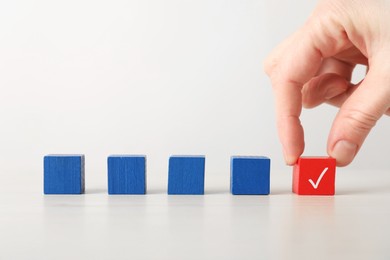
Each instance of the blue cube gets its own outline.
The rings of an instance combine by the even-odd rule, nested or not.
[[[168,194],[185,195],[200,195],[204,194],[204,187],[205,165],[205,156],[171,156],[169,160],[168,187]]]
[[[266,157],[260,156],[232,156],[231,159],[231,193],[235,195],[268,195],[270,192],[270,159]]]
[[[84,155],[76,155],[46,155],[44,158],[44,194],[80,194],[84,193],[85,188],[84,167],[85,158]]]
[[[146,156],[130,155],[110,155],[107,160],[108,166],[108,194],[146,194]]]

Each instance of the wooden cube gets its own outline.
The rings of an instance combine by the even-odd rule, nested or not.
[[[146,194],[146,156],[130,155],[112,155],[107,158],[108,170],[108,194]]]
[[[336,160],[330,157],[301,157],[294,166],[293,171],[293,192],[300,195],[335,195],[335,182]]]
[[[84,164],[85,160],[83,155],[46,155],[44,158],[44,194],[81,194],[85,192]]]
[[[204,187],[205,165],[205,156],[171,156],[169,160],[168,185],[168,194],[181,194],[196,195],[200,195],[204,194]]]
[[[231,159],[231,193],[234,195],[268,195],[270,192],[270,159],[266,157],[262,156],[232,156]]]

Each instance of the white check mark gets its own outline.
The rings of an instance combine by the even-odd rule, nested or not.
[[[313,183],[315,182],[311,179],[309,179],[309,181],[315,190],[316,189],[317,189],[323,177],[327,171],[328,169],[328,167],[326,167],[322,172],[319,177],[316,183]]]

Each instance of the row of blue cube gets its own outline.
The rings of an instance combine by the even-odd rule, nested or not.
[[[85,190],[85,183],[84,179],[85,173],[84,169],[85,155],[48,155],[44,157],[44,194],[82,194]],[[231,159],[231,181],[230,189],[233,195],[266,195],[270,193],[270,159],[262,156],[233,156]],[[146,194],[146,156],[132,155],[113,155],[108,157],[107,163],[108,169],[108,194]],[[191,195],[204,194],[205,166],[205,156],[171,156],[169,159],[168,182],[168,194],[187,194]]]

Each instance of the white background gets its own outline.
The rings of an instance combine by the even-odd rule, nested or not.
[[[166,175],[168,156],[172,154],[203,154],[207,156],[208,174],[228,174],[230,155],[265,155],[271,157],[273,169],[289,172],[282,159],[281,149],[276,133],[272,92],[269,81],[262,69],[262,62],[271,49],[303,23],[315,5],[315,1],[84,1],[0,1],[0,118],[1,168],[6,170],[25,169],[41,174],[42,156],[48,153],[85,153],[89,176],[105,174],[106,155],[113,153],[134,153],[147,155],[150,175]],[[304,109],[302,119],[306,132],[306,155],[325,155],[328,130],[337,110],[326,105],[311,111]],[[389,118],[382,118],[350,168],[369,169],[389,169],[386,151],[390,143],[387,137],[390,127]]]
[[[360,219],[354,225],[347,221],[356,214],[364,214],[365,208],[344,208],[365,198],[365,184],[374,191],[380,187],[388,194],[387,177],[378,173],[390,168],[388,156],[390,122],[388,118],[382,118],[370,135],[353,164],[338,171],[340,194],[364,193],[350,199],[334,201],[300,201],[290,194],[291,168],[284,165],[281,148],[276,134],[272,90],[262,67],[263,60],[277,44],[304,23],[317,1],[208,0],[186,1],[177,0],[101,1],[74,0],[66,1],[4,1],[0,2],[0,174],[2,201],[2,240],[7,259],[17,252],[21,258],[42,258],[47,246],[62,253],[65,260],[70,253],[55,242],[61,232],[80,239],[73,242],[79,246],[87,238],[91,239],[84,249],[84,256],[105,257],[118,245],[96,238],[100,236],[126,237],[116,225],[117,221],[125,226],[131,214],[125,210],[128,202],[135,209],[142,209],[134,219],[140,222],[139,231],[145,242],[157,246],[161,255],[182,258],[181,253],[161,249],[172,240],[186,249],[180,237],[187,238],[177,221],[183,225],[201,226],[203,231],[191,230],[202,237],[214,234],[212,228],[219,223],[220,245],[213,251],[207,247],[197,248],[202,257],[227,254],[239,257],[240,251],[231,247],[237,234],[245,236],[252,227],[263,228],[269,224],[280,229],[270,242],[276,253],[280,239],[286,238],[285,247],[294,239],[296,223],[289,218],[290,211],[271,209],[305,209],[312,213],[312,204],[331,208],[332,223],[322,218],[316,219],[323,229],[338,230],[345,224],[353,231],[367,222],[374,223],[376,218]],[[148,159],[148,182],[151,195],[145,198],[116,200],[106,196],[106,156],[114,153],[145,154]],[[50,153],[84,153],[86,157],[86,197],[46,197],[42,196],[43,156]],[[257,205],[255,198],[239,199],[228,197],[230,155],[265,155],[272,159],[271,180],[274,194]],[[222,193],[216,197],[193,198],[189,201],[165,197],[168,157],[172,154],[201,154],[206,156],[206,193]],[[327,134],[337,109],[325,105],[313,110],[303,110],[302,120],[306,133],[306,155],[326,155]],[[372,255],[374,249],[384,250],[386,240],[378,238],[381,226],[371,233],[370,241],[383,241],[360,249],[363,256]],[[388,216],[390,203],[379,195],[371,199],[378,202],[373,210],[383,210],[381,216]],[[288,218],[281,226],[277,220],[253,224],[259,212],[266,215],[269,221],[275,216]],[[146,239],[150,236],[174,230],[164,241]],[[252,250],[244,250],[249,260],[265,251]],[[248,247],[268,239],[252,235]],[[358,186],[353,181],[358,170],[363,172]],[[99,245],[95,256],[89,249],[95,241]],[[338,252],[336,242],[343,243],[343,236],[329,246]],[[364,68],[360,68],[354,80],[362,77]],[[29,248],[24,256],[17,245]],[[345,238],[352,239],[369,231],[363,229],[355,236]],[[237,223],[248,223],[243,230],[236,227]],[[283,227],[290,227],[291,234],[283,234]],[[186,223],[186,214],[193,214]],[[240,209],[253,215],[247,217]],[[374,205],[367,199],[365,205]],[[188,202],[188,208],[179,208]]]

